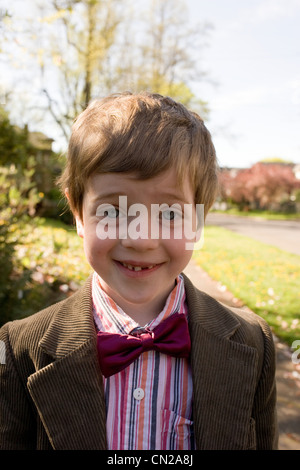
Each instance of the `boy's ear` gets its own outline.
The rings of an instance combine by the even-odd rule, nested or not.
[[[84,227],[83,223],[81,219],[78,215],[75,215],[75,217],[77,233],[80,236],[78,237],[84,238]]]

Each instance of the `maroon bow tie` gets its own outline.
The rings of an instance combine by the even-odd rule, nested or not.
[[[189,357],[191,345],[187,319],[185,315],[181,313],[174,313],[158,325],[151,331],[146,328],[138,328],[136,332],[128,335],[124,334],[117,334],[105,332],[99,332],[97,340],[98,353],[101,371],[106,378],[124,369],[136,359],[137,359],[142,352],[153,350],[158,351],[176,357]]]

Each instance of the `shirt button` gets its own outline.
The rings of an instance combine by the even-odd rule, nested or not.
[[[137,400],[142,400],[144,397],[144,390],[141,388],[136,388],[133,393],[134,398]]]

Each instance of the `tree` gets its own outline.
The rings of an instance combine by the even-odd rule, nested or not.
[[[35,214],[36,206],[40,199],[33,177],[35,166],[34,158],[27,158],[26,167],[22,168],[13,164],[5,166],[0,166],[0,263],[1,267],[0,274],[0,297],[1,323],[13,319],[11,315],[12,312],[19,314],[19,302],[18,295],[24,288],[29,278],[29,271],[25,272],[16,258],[16,250],[23,242],[23,238],[27,229],[27,223]]]
[[[39,74],[35,74],[35,83],[27,95],[31,97],[35,95],[27,109],[37,114],[31,117],[31,121],[45,123],[48,115],[50,124],[54,122],[59,128],[64,139],[68,140],[71,123],[93,98],[110,93],[127,90],[136,91],[146,89],[171,96],[203,114],[207,111],[207,105],[193,94],[191,85],[194,79],[198,82],[207,77],[200,66],[201,62],[200,54],[209,29],[209,25],[190,26],[184,0],[167,0],[163,2],[148,0],[150,12],[145,12],[145,2],[140,3],[129,0],[35,0],[34,5],[39,5],[39,12],[31,15],[29,19],[21,18],[23,27],[16,43],[22,47],[22,53],[34,66],[27,67],[28,75],[39,69]],[[23,109],[19,115],[26,115]]]
[[[246,169],[231,171],[223,171],[220,178],[223,198],[228,199],[240,206],[240,208],[251,207],[255,209],[266,209],[275,204],[279,205],[285,201],[289,201],[294,192],[300,187],[300,182],[296,178],[293,172],[291,165],[286,165],[275,163],[264,163],[258,162],[250,168]]]
[[[263,159],[262,159],[258,162],[261,163],[277,163],[288,164],[292,164],[294,163],[290,160],[287,160],[280,157],[268,157]]]
[[[206,23],[192,27],[189,22],[186,6],[184,1],[167,0],[163,2],[156,0],[151,0],[149,14],[145,15],[147,21],[145,38],[142,43],[140,49],[141,62],[138,68],[137,89],[149,89],[155,92],[168,95],[180,101],[187,106],[195,106],[203,113],[207,113],[207,103],[196,98],[191,88],[192,81],[196,79],[198,83],[207,77],[200,64],[199,55],[203,48],[203,38],[206,38],[211,26]]]
[[[13,163],[19,167],[23,168],[27,165],[28,152],[30,152],[31,147],[28,141],[28,134],[27,129],[18,129],[11,124],[7,111],[2,107],[0,107],[0,166],[5,166],[10,165]]]
[[[106,73],[104,66],[107,57],[114,42],[120,18],[118,7],[118,0],[51,0],[49,5],[54,12],[41,18],[41,22],[47,27],[46,46],[43,51],[43,59],[40,65],[43,77],[43,91],[47,101],[47,106],[50,113],[66,138],[68,138],[70,125],[73,120],[100,91],[104,87]],[[49,85],[48,78],[54,71],[57,78],[56,89]]]

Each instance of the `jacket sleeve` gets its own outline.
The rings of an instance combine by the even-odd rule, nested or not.
[[[278,429],[276,403],[276,377],[275,373],[276,369],[276,359],[275,348],[271,330],[266,322],[262,318],[260,322],[263,334],[264,350],[261,373],[259,379],[255,397],[255,401],[253,411],[253,417],[255,421],[257,444],[256,442],[257,450],[278,450]]]
[[[0,330],[1,359],[0,370],[0,450],[30,450],[35,448],[35,422],[33,410],[25,384],[17,368],[16,361],[10,342],[9,331],[11,323],[7,323]]]

